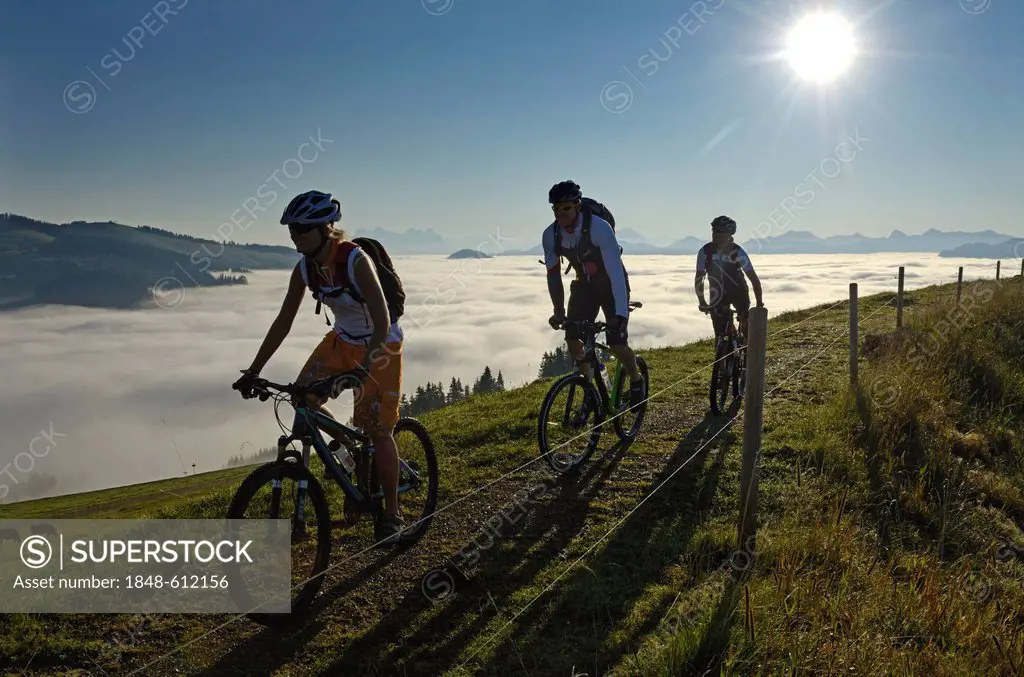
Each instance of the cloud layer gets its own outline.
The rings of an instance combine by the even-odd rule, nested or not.
[[[60,494],[183,475],[195,463],[198,471],[220,468],[232,455],[274,445],[280,432],[271,403],[242,399],[229,387],[254,356],[282,301],[288,273],[259,271],[249,276],[249,286],[189,290],[176,308],[117,311],[50,306],[0,314],[0,380],[6,387],[0,395],[0,474],[0,483],[24,482],[34,471],[56,475]],[[535,378],[542,353],[561,344],[561,335],[546,324],[551,311],[542,265],[533,256],[449,261],[442,256],[394,257],[407,291],[404,391],[410,393],[427,381],[449,381],[454,375],[471,384],[487,364],[511,387]],[[994,276],[995,262],[938,258],[932,254],[876,254],[872,255],[760,256],[753,259],[763,283],[770,315],[846,298],[850,281],[858,282],[861,296],[896,289],[897,266],[905,265],[907,289],[956,280],[957,266],[965,266],[965,280]],[[710,336],[711,321],[697,310],[693,287],[695,257],[626,256],[634,299],[645,303],[630,319],[629,332],[635,348],[676,345]],[[290,335],[264,371],[266,378],[289,383],[328,327],[307,296]],[[51,427],[59,436],[34,443],[35,456],[28,453],[30,443]],[[347,418],[351,394],[331,408]],[[284,426],[291,427],[290,408],[279,408]]]

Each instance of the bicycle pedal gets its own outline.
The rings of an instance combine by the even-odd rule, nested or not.
[[[335,519],[331,520],[331,529],[349,529],[358,524],[361,517],[357,515],[354,519],[350,520],[347,516],[339,519]]]

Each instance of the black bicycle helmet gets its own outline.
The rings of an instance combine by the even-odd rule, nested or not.
[[[549,191],[549,202],[552,204],[563,202],[572,202],[580,200],[582,196],[580,186],[571,180],[556,183]]]
[[[712,232],[715,233],[722,233],[735,234],[737,229],[737,223],[731,218],[724,215],[720,215],[711,222]]]
[[[295,224],[312,225],[324,225],[338,221],[341,217],[341,209],[340,202],[329,193],[312,190],[295,196],[285,209],[280,220],[281,225]]]

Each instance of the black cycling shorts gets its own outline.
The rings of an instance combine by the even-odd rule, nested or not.
[[[730,306],[735,307],[738,318],[745,319],[748,315],[750,307],[750,299],[748,289],[744,286],[742,287],[729,289],[722,298],[718,299],[712,308],[710,313],[714,328],[715,336],[721,336],[725,333],[728,321],[728,310]]]
[[[604,277],[594,281],[588,281],[584,279],[574,279],[570,285],[566,319],[572,321],[596,321],[599,310],[603,311],[605,321],[609,322],[616,316],[614,298],[610,280]],[[627,321],[623,323],[618,331],[606,330],[606,342],[608,346],[626,345],[628,336]],[[567,341],[580,339],[575,327],[569,326],[564,333]],[[630,288],[627,274],[626,278],[627,302]]]

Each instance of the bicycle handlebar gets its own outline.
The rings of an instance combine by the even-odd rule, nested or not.
[[[558,329],[564,329],[575,326],[586,331],[591,331],[595,333],[599,333],[603,331],[607,328],[607,323],[602,321],[574,320],[564,320],[559,324]],[[641,301],[636,301],[628,303],[628,312],[632,312],[636,309],[644,307]]]
[[[262,401],[266,401],[272,394],[274,390],[296,397],[312,394],[318,396],[338,396],[347,389],[361,386],[366,375],[364,371],[358,369],[315,380],[305,385],[276,383],[263,378],[257,378],[252,381],[251,391]],[[233,389],[241,391],[237,383],[232,385]]]

